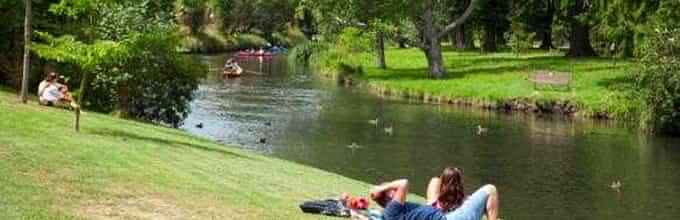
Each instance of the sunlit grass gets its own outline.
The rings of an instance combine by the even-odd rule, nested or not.
[[[638,103],[625,95],[625,90],[631,89],[632,84],[629,75],[635,68],[634,62],[601,58],[591,58],[577,59],[565,58],[562,53],[536,51],[521,55],[506,52],[486,54],[469,51],[465,52],[449,51],[443,52],[448,73],[444,79],[432,79],[427,76],[427,62],[423,53],[417,49],[389,49],[386,54],[388,69],[382,70],[374,67],[374,58],[370,53],[351,56],[343,62],[363,65],[365,72],[361,78],[371,87],[391,90],[395,92],[405,92],[429,96],[468,100],[474,102],[496,102],[522,98],[535,101],[555,100],[568,101],[577,105],[582,113],[587,115],[606,111],[612,117],[629,118],[633,113]],[[573,81],[569,89],[560,88],[552,89],[535,89],[533,83],[528,80],[529,74],[538,70],[547,70],[573,73]]]
[[[78,219],[82,218],[145,219],[320,219],[320,216],[302,214],[296,205],[305,200],[330,197],[346,191],[364,195],[370,185],[327,172],[213,143],[187,134],[181,131],[113,118],[106,115],[88,113],[84,115],[81,134],[72,130],[72,113],[62,110],[37,106],[34,101],[27,105],[19,104],[14,94],[0,90],[0,219]]]

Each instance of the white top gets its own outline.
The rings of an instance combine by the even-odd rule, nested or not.
[[[49,85],[49,84],[50,83],[45,80],[44,80],[40,82],[38,89],[38,96],[41,97],[43,93],[45,88]]]
[[[56,102],[64,98],[63,94],[60,92],[58,87],[54,84],[48,84],[43,90],[42,94],[40,97],[40,101],[43,102]]]

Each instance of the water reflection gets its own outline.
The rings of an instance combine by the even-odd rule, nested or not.
[[[204,57],[216,71],[201,87],[184,129],[228,144],[239,144],[248,149],[309,165],[364,181],[375,183],[385,180],[406,177],[414,182],[413,191],[422,195],[429,177],[435,175],[445,166],[451,164],[462,167],[465,173],[466,189],[472,190],[484,183],[495,183],[501,192],[503,219],[673,219],[680,216],[680,155],[679,140],[639,136],[616,124],[587,121],[571,121],[555,118],[518,114],[507,114],[444,106],[414,104],[407,101],[381,99],[360,89],[339,88],[332,82],[318,80],[307,74],[288,73],[283,58],[276,58],[271,62],[248,61],[241,64],[247,69],[255,70],[264,74],[247,74],[240,78],[226,81],[219,78],[219,68],[224,60],[224,56]],[[622,185],[619,193],[609,187],[613,181],[620,181]],[[490,129],[482,136],[476,134],[478,124]],[[386,134],[384,127],[393,127],[393,134]],[[367,121],[376,118],[380,119],[377,126]],[[362,148],[348,148],[353,143],[359,144]],[[199,123],[204,123],[204,129],[193,127]]]

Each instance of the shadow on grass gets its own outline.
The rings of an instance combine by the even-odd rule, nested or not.
[[[610,60],[602,58],[590,58],[584,59],[566,58],[562,56],[554,56],[548,55],[544,56],[522,57],[507,57],[477,56],[479,55],[469,56],[464,54],[459,57],[449,57],[446,60],[448,73],[443,79],[449,79],[462,78],[468,75],[491,74],[502,74],[511,72],[524,71],[548,70],[572,72],[590,72],[611,70],[616,72],[627,67],[623,65],[614,66],[610,65],[598,65],[590,67],[582,61],[605,62]],[[431,79],[428,74],[428,68],[424,67],[422,68],[395,68],[389,69],[379,74],[364,77],[369,80],[424,80]]]
[[[530,69],[529,65],[517,64],[519,65],[511,65],[487,67],[473,68],[462,66],[447,66],[447,74],[442,78],[443,80],[450,79],[462,78],[467,75],[494,74],[501,74]],[[416,69],[390,69],[383,73],[378,75],[373,75],[365,76],[366,79],[371,80],[384,80],[388,81],[395,80],[420,80],[435,79],[428,76],[428,68],[418,68]]]
[[[153,142],[159,144],[166,146],[179,147],[187,147],[199,150],[208,152],[212,152],[221,154],[225,156],[232,157],[254,160],[255,158],[240,154],[229,151],[225,149],[216,148],[204,145],[191,143],[180,141],[163,139],[155,137],[144,136],[124,131],[111,129],[100,129],[90,132],[95,135],[102,136],[127,139],[131,139],[141,141]]]
[[[632,76],[621,76],[619,77],[611,78],[599,80],[597,83],[598,86],[601,86],[614,91],[630,91],[634,90],[635,82]]]

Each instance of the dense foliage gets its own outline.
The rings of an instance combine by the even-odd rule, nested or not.
[[[643,71],[637,75],[637,81],[643,97],[647,105],[647,110],[646,114],[643,118],[646,127],[665,132],[673,132],[677,133],[680,129],[680,29],[665,29],[657,30],[651,39],[645,46],[645,55],[642,59],[643,63]]]
[[[171,21],[157,15],[159,13],[149,13],[148,1],[115,3],[101,2],[89,2],[97,6],[76,8],[63,2],[53,7],[54,13],[63,14],[83,24],[89,31],[74,31],[73,35],[66,35],[59,37],[53,37],[48,33],[41,33],[41,39],[35,47],[35,52],[43,58],[61,63],[70,63],[79,66],[79,74],[65,73],[82,81],[79,93],[83,105],[87,108],[104,112],[119,112],[121,116],[163,123],[178,127],[189,111],[188,105],[192,98],[192,93],[197,87],[199,77],[205,73],[205,67],[176,52],[179,41],[175,25]],[[79,20],[80,17],[88,18],[84,21]]]

